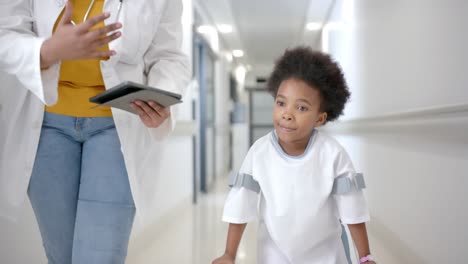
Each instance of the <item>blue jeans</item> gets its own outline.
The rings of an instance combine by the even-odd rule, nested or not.
[[[28,193],[38,224],[49,264],[119,264],[125,262],[130,234],[135,213],[135,208],[130,188],[119,140],[112,117],[80,118],[54,114],[45,112],[38,149],[31,179],[29,184]]]

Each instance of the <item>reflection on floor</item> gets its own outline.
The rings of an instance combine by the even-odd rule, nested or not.
[[[151,241],[151,244],[144,245],[144,249],[139,249],[136,255],[131,249],[127,261],[128,264],[160,264],[209,264],[216,257],[224,252],[228,224],[221,221],[222,210],[228,190],[227,184],[227,180],[219,180],[215,190],[208,194],[201,196],[197,205],[187,210],[163,230],[159,231],[156,238],[144,240]],[[239,250],[238,258],[236,264],[256,264],[256,224],[250,224],[247,228],[243,237]]]
[[[162,229],[155,234],[149,234],[144,240],[146,244],[136,246],[138,250],[135,250],[135,245],[131,245],[127,264],[209,264],[216,257],[224,252],[228,224],[221,221],[222,210],[228,190],[226,179],[220,179],[214,191],[208,194],[201,196],[197,205],[189,207],[171,221]],[[243,237],[239,250],[238,258],[236,264],[256,264],[256,224],[252,223],[247,228]],[[378,258],[380,263],[398,263],[395,258],[386,251],[381,242],[375,239],[371,232],[369,235],[373,254]],[[354,263],[358,263],[356,256],[353,256]]]

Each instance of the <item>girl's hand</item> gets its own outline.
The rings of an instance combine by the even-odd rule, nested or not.
[[[73,8],[72,3],[68,1],[61,19],[58,24],[53,35],[42,44],[41,51],[41,68],[46,68],[62,60],[72,60],[109,57],[115,55],[115,51],[99,51],[98,49],[121,36],[121,32],[114,32],[108,36],[109,33],[122,27],[121,23],[114,23],[97,29],[91,30],[91,28],[109,17],[110,13],[104,13],[90,18],[84,22],[75,26],[72,22]]]
[[[170,115],[169,108],[165,108],[159,104],[153,101],[146,102],[138,100],[130,105],[138,114],[140,118],[145,125],[150,128],[156,128],[160,126]]]
[[[224,255],[216,259],[211,263],[214,264],[234,264],[235,262],[234,263],[234,258],[226,254],[224,254]]]

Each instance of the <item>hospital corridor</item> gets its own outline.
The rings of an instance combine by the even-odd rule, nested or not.
[[[445,263],[468,264],[468,64],[468,0],[149,0],[145,1],[107,0],[74,0],[76,13],[83,2],[83,24],[76,25],[73,19],[67,26],[80,29],[93,15],[95,5],[110,12],[110,20],[122,21],[122,41],[110,32],[101,35],[101,40],[116,38],[117,60],[111,53],[95,65],[102,73],[100,87],[104,90],[130,78],[130,69],[137,69],[144,74],[131,80],[162,86],[157,88],[177,93],[176,85],[183,85],[181,101],[165,113],[160,108],[152,108],[166,120],[156,124],[142,118],[147,108],[111,109],[121,143],[116,149],[124,165],[140,160],[139,166],[127,166],[126,194],[112,177],[109,182],[91,181],[93,186],[106,185],[122,200],[130,194],[133,201],[122,206],[130,214],[120,217],[134,224],[115,224],[116,233],[103,233],[110,239],[116,239],[130,229],[128,246],[112,245],[123,252],[126,264],[332,264],[434,264]],[[15,6],[21,17],[0,11],[0,167],[0,260],[0,264],[69,264],[48,261],[47,236],[42,228],[49,214],[37,218],[37,205],[32,196],[57,192],[55,184],[38,184],[42,189],[34,193],[33,184],[12,172],[13,165],[22,173],[33,171],[32,162],[21,150],[38,142],[41,127],[45,132],[54,116],[45,109],[44,123],[32,121],[19,130],[19,124],[35,111],[29,100],[48,101],[47,90],[23,89],[39,78],[23,76],[14,72],[36,67],[29,73],[42,75],[38,82],[45,87],[55,80],[49,76],[74,76],[64,63],[59,74],[58,61],[43,68],[43,53],[15,52],[7,29],[16,26],[26,10],[16,6],[33,6],[31,15],[48,9],[31,4],[37,0],[0,1],[0,9]],[[287,105],[297,95],[287,87],[306,89],[295,103],[315,98],[320,106],[306,137],[285,143],[303,121],[307,107]],[[226,245],[229,230],[231,243],[246,218],[248,223],[240,241],[234,262],[212,262],[232,249]],[[93,148],[96,167],[110,160],[100,152],[113,143]],[[369,251],[357,235],[356,227],[366,221]],[[42,0],[60,11],[68,6],[66,0]],[[14,102],[7,98],[16,91],[21,92],[26,100]],[[43,22],[27,17],[33,29],[44,27]],[[109,212],[95,209],[102,219],[115,218]],[[83,134],[87,123],[79,124],[79,117],[73,127]],[[148,128],[150,132],[141,137],[131,132]],[[102,231],[90,229],[84,233],[91,237]],[[311,218],[316,226],[302,231]],[[335,178],[312,179],[321,173]],[[82,73],[81,77],[88,82],[94,76]],[[67,162],[59,165],[72,174]],[[16,203],[16,207],[2,207],[7,202]],[[59,224],[50,222],[49,229],[59,228]],[[328,255],[319,251],[338,248]],[[55,31],[63,20],[53,21]],[[306,159],[304,168],[293,167]],[[155,20],[163,30],[148,23]],[[159,126],[171,133],[158,133]],[[67,216],[52,210],[50,215]],[[307,248],[307,243],[316,245],[314,250]],[[130,25],[129,20],[136,20],[138,26]],[[297,128],[283,127],[294,122]],[[119,53],[119,47],[132,50]],[[76,185],[86,185],[81,178]],[[314,75],[310,83],[305,76]],[[109,77],[122,72],[116,79]],[[108,50],[115,48],[110,41]],[[302,151],[294,152],[299,144]]]

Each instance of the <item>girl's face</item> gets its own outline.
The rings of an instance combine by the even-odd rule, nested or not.
[[[305,148],[309,141],[310,136],[314,128],[320,126],[325,123],[327,115],[325,112],[320,112],[320,106],[321,100],[319,91],[298,79],[292,78],[283,81],[280,85],[275,100],[275,105],[273,113],[274,126],[278,136],[279,142],[282,147],[287,146],[294,146],[294,148]]]

